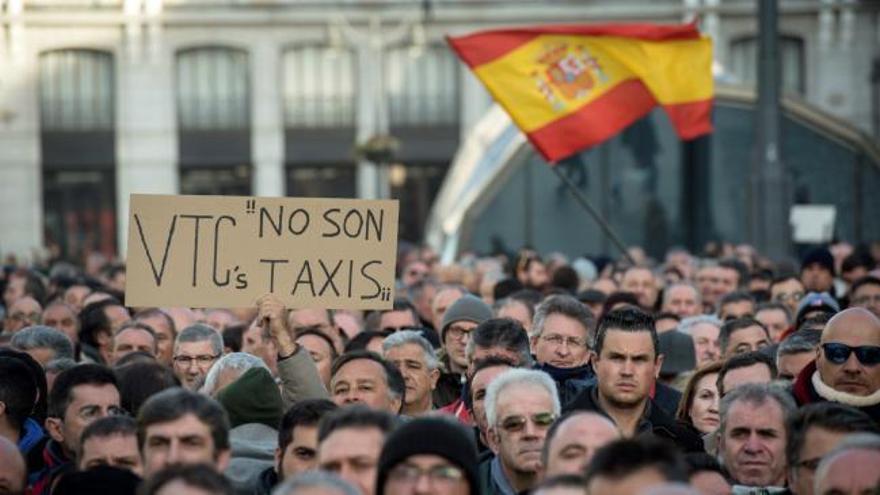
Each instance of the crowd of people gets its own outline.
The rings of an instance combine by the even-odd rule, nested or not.
[[[442,265],[430,248],[401,244],[398,260],[398,284],[392,309],[367,311],[320,308],[288,308],[273,294],[264,295],[250,308],[136,308],[125,306],[125,265],[92,253],[80,266],[63,261],[22,263],[10,257],[2,274],[2,332],[0,336],[0,494],[294,494],[363,495],[768,494],[827,495],[880,493],[880,246],[856,247],[843,243],[809,249],[798,262],[770,261],[746,245],[712,244],[699,254],[672,248],[662,260],[651,260],[637,247],[618,259],[578,257],[523,249],[516,254],[462,255],[456,263]]]

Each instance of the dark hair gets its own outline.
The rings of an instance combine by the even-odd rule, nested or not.
[[[719,474],[725,478],[728,476],[726,472],[717,459],[708,453],[702,452],[691,452],[684,455],[685,462],[687,467],[688,478],[700,472],[714,472]]]
[[[692,426],[693,424],[690,415],[690,410],[697,392],[697,387],[700,381],[706,376],[720,372],[723,362],[721,361],[715,361],[698,368],[691,376],[682,392],[675,418]]]
[[[327,334],[316,329],[309,328],[301,331],[296,334],[296,340],[304,336],[313,336],[318,338],[325,342],[330,350],[331,361],[333,361],[338,357],[338,353],[336,348],[333,342]],[[353,339],[349,344],[355,340]]]
[[[717,380],[717,385],[719,396],[724,396],[723,381],[727,373],[733,370],[752,366],[758,364],[763,364],[767,366],[770,373],[771,380],[776,379],[778,372],[774,359],[766,353],[759,351],[752,351],[734,355],[727,359],[720,368]]]
[[[755,298],[749,292],[743,291],[736,291],[725,294],[718,303],[719,313],[720,318],[720,311],[725,305],[730,304],[742,302],[747,302],[751,303],[754,308],[756,304]]]
[[[786,453],[789,466],[795,466],[800,459],[800,454],[806,439],[806,435],[810,427],[820,427],[827,430],[842,433],[851,433],[860,432],[880,434],[880,426],[869,416],[861,410],[840,403],[823,401],[802,406],[787,418],[786,425],[787,436]]]
[[[41,365],[32,357],[28,353],[6,348],[0,348],[0,357],[7,357],[15,359],[23,363],[28,369],[37,389],[37,397],[33,406],[33,410],[31,414],[36,421],[42,425],[47,415],[48,403],[48,390],[45,371]]]
[[[344,354],[357,351],[364,351],[372,340],[376,338],[380,338],[384,339],[388,335],[384,332],[365,330],[355,335],[344,347]],[[301,335],[304,331],[300,332],[297,332],[297,336]]]
[[[751,317],[744,317],[727,321],[722,324],[719,335],[719,342],[722,354],[725,354],[732,334],[738,331],[749,327],[756,326],[760,327],[764,332],[768,340],[770,339],[769,333],[765,325],[759,321]]]
[[[507,298],[523,289],[523,285],[516,277],[510,277],[497,281],[493,288],[493,299],[496,300]]]
[[[717,266],[724,269],[735,270],[738,275],[737,287],[743,287],[749,284],[749,272],[747,267],[741,260],[734,258],[727,258],[720,261]]]
[[[777,357],[782,356],[802,353],[807,352],[814,352],[820,343],[821,335],[822,331],[812,330],[801,330],[790,334],[780,343],[777,349]]]
[[[209,397],[178,387],[164,390],[152,396],[144,402],[138,413],[137,419],[139,448],[143,448],[146,438],[146,430],[150,425],[174,421],[188,414],[192,414],[209,427],[214,444],[215,456],[218,452],[229,449],[229,420],[226,412],[219,403]]]
[[[242,336],[247,327],[243,324],[234,324],[226,327],[222,332],[223,342],[225,347],[229,348],[231,352],[240,352],[242,344]]]
[[[874,263],[869,254],[863,251],[857,251],[843,258],[841,265],[841,273],[844,273],[860,267],[870,271],[874,267]]]
[[[522,302],[532,308],[538,305],[543,299],[542,293],[537,290],[529,288],[521,288],[508,295],[508,298]]]
[[[82,385],[93,385],[97,386],[110,385],[118,389],[118,384],[114,373],[107,367],[96,364],[82,364],[58,374],[49,396],[48,405],[48,416],[64,419],[66,411],[73,399],[73,388]]]
[[[507,366],[513,368],[521,366],[520,364],[506,357],[493,355],[483,358],[475,360],[472,365],[472,371],[466,375],[466,388],[467,392],[464,398],[465,405],[469,411],[473,412],[472,387],[472,382],[477,373],[487,368],[499,366]]]
[[[123,306],[120,302],[112,298],[91,303],[83,307],[79,315],[80,321],[80,327],[79,338],[80,342],[98,348],[97,335],[102,332],[112,336],[112,328],[110,319],[106,315],[104,310],[108,307],[115,306]]]
[[[153,363],[157,362],[155,355],[144,351],[133,351],[125,354],[114,363],[113,367],[117,370],[125,366],[137,363]]]
[[[13,277],[25,279],[25,282],[23,294],[31,297],[37,301],[41,307],[44,305],[47,295],[47,290],[43,281],[42,277],[32,270],[22,268],[12,273],[9,277],[10,279]]]
[[[849,293],[850,295],[854,294],[857,290],[863,286],[868,285],[873,285],[880,286],[880,278],[873,276],[869,275],[860,278],[853,283],[850,288]]]
[[[278,433],[278,446],[282,453],[284,452],[293,439],[293,430],[298,426],[317,426],[322,418],[328,413],[337,409],[337,405],[331,401],[326,399],[310,399],[296,402],[283,416]]]
[[[672,312],[666,311],[664,312],[659,312],[654,316],[655,321],[670,319],[680,323],[682,319],[681,316]]]
[[[579,276],[576,270],[568,265],[564,265],[555,269],[552,274],[550,286],[563,289],[570,294],[574,294],[578,290],[580,282]]]
[[[617,440],[599,449],[588,466],[585,475],[586,485],[594,478],[601,476],[617,479],[621,479],[636,471],[646,468],[656,469],[668,481],[673,482],[677,481],[687,483],[687,466],[681,453],[673,446],[661,440],[650,437],[642,437],[637,439],[625,439]]]
[[[158,316],[163,318],[171,331],[172,335],[172,339],[176,338],[177,333],[177,329],[173,319],[169,314],[159,308],[148,308],[137,312],[133,318],[137,320],[152,318]]]
[[[206,492],[218,495],[232,495],[236,493],[227,479],[212,467],[204,464],[173,464],[164,468],[147,479],[138,489],[137,495],[155,495],[168,484],[174,481],[180,481],[185,485],[202,489]]]
[[[354,405],[344,408],[340,408],[325,414],[319,423],[318,436],[319,443],[324,441],[334,431],[345,428],[376,428],[386,435],[392,431],[397,425],[397,417],[387,412],[374,409],[361,405]]]
[[[331,368],[331,376],[335,376],[341,367],[350,362],[357,360],[369,360],[378,364],[384,369],[386,382],[388,387],[393,394],[400,398],[402,408],[405,397],[405,384],[404,379],[398,368],[377,354],[373,352],[365,350],[359,350],[345,353],[334,361]]]
[[[636,307],[625,307],[610,311],[604,315],[599,321],[596,334],[594,348],[596,355],[601,355],[602,350],[607,332],[611,330],[630,332],[649,332],[653,346],[655,359],[659,351],[659,339],[655,327],[655,319],[649,314]]]
[[[471,349],[478,348],[485,349],[495,347],[506,349],[520,356],[519,366],[529,367],[533,364],[527,332],[518,321],[508,318],[491,318],[478,325],[471,333],[467,346],[469,359],[471,355]]]
[[[0,396],[0,400],[5,406],[5,413],[12,427],[20,431],[25,421],[33,410],[37,394],[37,387],[30,370],[23,362],[11,357],[0,357]]]
[[[370,312],[365,319],[364,330],[377,331],[383,332],[385,330],[379,327],[382,315],[389,312],[393,312],[408,311],[411,315],[416,326],[420,325],[420,321],[417,310],[410,300],[404,297],[395,297],[391,310],[378,310]]]
[[[606,314],[611,311],[611,308],[621,303],[638,308],[639,305],[637,296],[633,292],[617,291],[607,296],[604,301],[602,307],[600,319]]]
[[[796,332],[806,331],[817,331],[821,332],[834,315],[833,313],[823,312],[818,312],[807,318],[803,319],[797,327]]]
[[[790,325],[793,317],[789,308],[784,304],[777,302],[766,302],[758,304],[755,310],[755,315],[763,311],[776,310],[785,312],[784,313]]]
[[[80,451],[77,455],[82,456],[82,447],[88,439],[93,437],[104,438],[112,436],[136,436],[137,432],[137,428],[134,419],[128,416],[117,415],[104,417],[98,419],[89,424],[82,432],[79,445]]]
[[[136,362],[124,365],[116,369],[121,400],[121,407],[133,415],[137,415],[144,402],[157,393],[166,389],[180,386],[180,381],[169,368],[153,360],[149,362]]]

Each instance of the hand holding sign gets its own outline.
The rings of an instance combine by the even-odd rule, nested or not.
[[[292,337],[291,331],[288,327],[286,307],[277,297],[271,294],[266,294],[257,301],[258,313],[258,320],[263,328],[266,328],[274,341],[276,346],[278,355],[283,358],[292,355],[296,350],[296,345]]]
[[[398,206],[396,201],[302,198],[250,198],[246,197],[131,195],[126,300],[132,306],[252,307],[257,298],[267,293],[275,295],[283,306],[364,309],[387,309],[392,307],[396,250]]]

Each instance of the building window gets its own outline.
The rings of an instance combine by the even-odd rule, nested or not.
[[[191,130],[239,130],[248,128],[250,120],[249,89],[249,73],[247,53],[241,50],[223,47],[200,47],[179,52],[177,58],[176,84],[179,123],[182,129]]]
[[[114,124],[114,71],[112,54],[91,50],[67,49],[48,52],[41,55],[39,66],[39,85],[41,129],[52,131],[77,131],[110,130]]]
[[[804,42],[802,38],[794,36],[780,35],[779,42],[781,64],[781,81],[783,92],[805,95],[806,91]],[[730,70],[744,85],[755,86],[757,80],[758,46],[758,39],[754,35],[734,40],[731,44],[730,55]]]
[[[355,119],[355,63],[354,54],[348,50],[319,46],[302,46],[286,50],[282,57],[282,69],[284,117],[285,128],[320,128],[353,127]]]
[[[389,103],[390,123],[392,127],[413,126],[451,126],[459,124],[459,67],[458,62],[446,46],[429,45],[420,49],[404,46],[392,49],[386,53],[385,68],[385,88]]]

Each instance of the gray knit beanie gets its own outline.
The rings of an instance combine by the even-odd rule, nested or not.
[[[469,294],[460,298],[448,308],[443,317],[441,328],[441,341],[445,339],[445,333],[448,327],[453,323],[460,321],[468,321],[480,324],[494,317],[491,308],[479,298]]]

